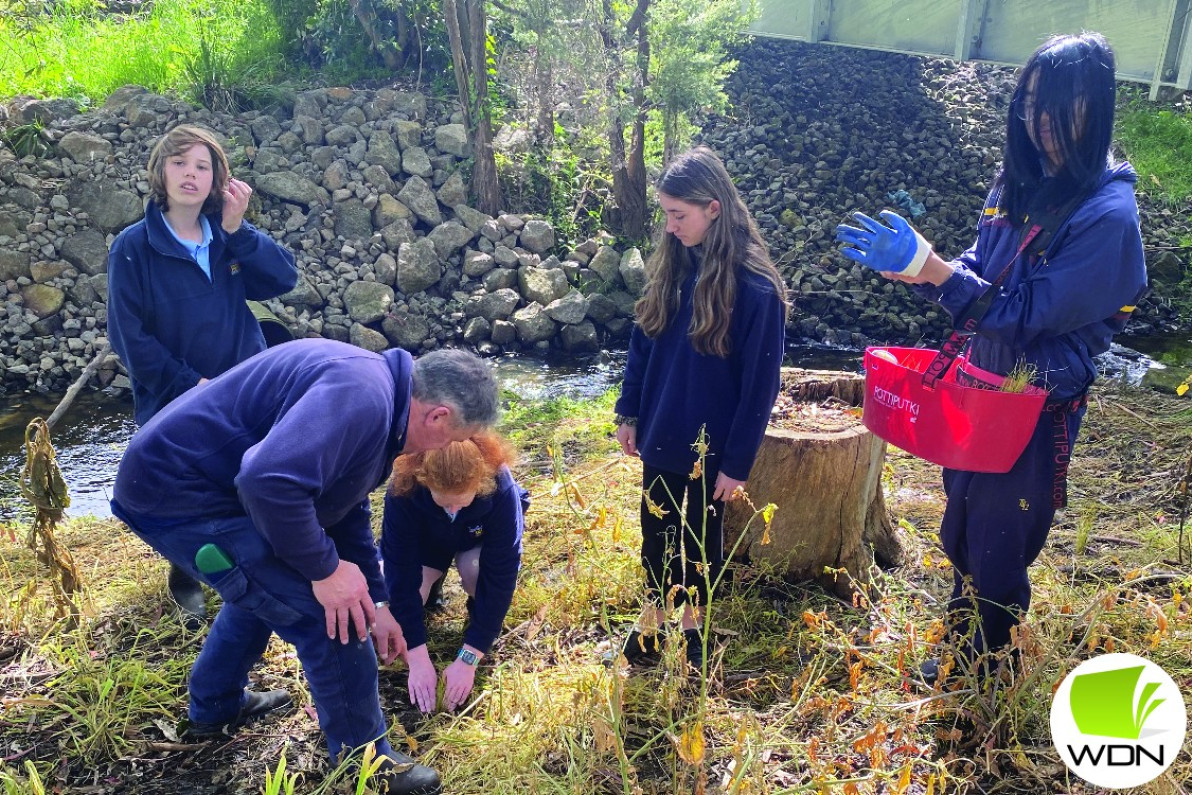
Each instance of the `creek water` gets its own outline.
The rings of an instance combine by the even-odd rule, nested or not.
[[[119,460],[136,427],[132,419],[132,403],[130,397],[117,397],[101,392],[81,392],[52,435],[57,459],[70,491],[71,501],[68,516],[110,516],[108,501]],[[624,369],[625,352],[612,352],[583,357],[539,358],[515,355],[502,356],[494,361],[500,386],[524,400],[545,400],[559,397],[594,398],[618,384]],[[24,393],[0,397],[0,521],[16,519],[28,511],[18,489],[18,479],[24,463],[24,430],[32,418],[49,416],[62,396]],[[787,352],[793,365],[810,368],[860,371],[860,351],[793,346]]]

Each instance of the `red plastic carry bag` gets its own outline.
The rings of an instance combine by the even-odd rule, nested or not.
[[[948,468],[968,471],[1001,473],[1009,471],[1026,447],[1046,401],[1047,391],[1029,384],[1023,393],[1004,392],[998,388],[1005,379],[967,363],[963,356],[931,387],[924,385],[924,372],[940,352],[930,349],[887,347],[869,347],[864,356],[866,379],[863,420],[866,427],[884,440],[916,456]]]

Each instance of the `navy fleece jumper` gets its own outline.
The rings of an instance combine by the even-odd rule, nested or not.
[[[722,357],[697,353],[687,335],[693,312],[692,298],[699,271],[697,265],[682,283],[679,310],[666,329],[653,340],[637,326],[633,328],[622,391],[614,409],[618,414],[637,418],[636,445],[643,463],[674,473],[690,473],[698,457],[693,447],[702,425],[706,427],[708,446],[707,469],[741,481],[747,480],[770,417],[779,387],[780,369],[784,351],[784,306],[768,281],[739,269],[737,295],[730,327],[730,355]]]
[[[147,423],[133,438],[118,468],[113,500],[134,517],[158,524],[247,514],[280,558],[312,582],[333,574],[341,558],[359,565],[375,601],[386,598],[378,556],[371,530],[368,495],[387,479],[393,460],[404,445],[411,394],[412,357],[400,348],[377,354],[335,341],[306,339],[280,345],[246,361],[200,389],[186,392]]]
[[[222,230],[220,214],[207,215],[212,233],[210,248],[211,279],[171,232],[157,204],[150,201],[143,219],[124,230],[113,243],[108,262],[109,302],[108,328],[113,347],[127,368],[133,387],[135,420],[142,425],[167,404],[198,383],[199,378],[213,378],[267,347],[259,326],[245,300],[262,300],[286,293],[298,282],[293,254],[245,221],[233,235]]]
[[[409,494],[398,497],[387,496],[385,500],[381,549],[391,611],[401,626],[409,648],[415,648],[427,642],[423,607],[419,591],[422,580],[422,567],[434,559],[451,559],[457,554],[481,545],[474,612],[464,635],[464,642],[486,654],[498,636],[512,600],[521,559],[524,513],[528,506],[528,493],[515,482],[508,468],[502,467],[497,474],[495,493],[485,496],[478,496],[452,519],[433,499],[429,490],[419,485]]]

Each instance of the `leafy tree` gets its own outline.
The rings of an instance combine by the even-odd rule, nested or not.
[[[492,145],[491,103],[488,89],[489,51],[490,39],[488,33],[485,0],[443,0],[443,11],[447,28],[458,92],[464,112],[466,125],[473,138],[474,160],[471,189],[479,211],[493,215],[501,211],[503,203]]]
[[[646,91],[649,73],[650,49],[648,21],[652,0],[636,0],[632,5],[616,0],[601,0],[599,32],[608,62],[605,80],[610,101],[608,129],[615,209],[612,220],[614,225],[623,236],[637,241],[645,237],[647,216],[646,188],[647,182],[644,153],[645,141],[645,127],[648,111]]]

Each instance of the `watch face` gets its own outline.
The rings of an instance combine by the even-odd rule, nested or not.
[[[457,657],[467,665],[476,665],[478,661],[476,654],[468,650],[460,650]]]

